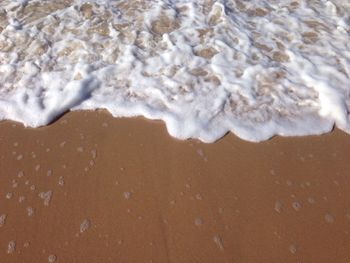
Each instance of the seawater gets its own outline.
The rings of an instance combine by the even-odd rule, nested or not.
[[[274,135],[284,136],[318,134],[330,131],[335,126],[350,133],[350,2],[342,0],[325,1],[321,0],[217,0],[97,0],[93,1],[71,0],[0,0],[0,120],[8,119],[21,122],[27,126],[36,127],[50,123],[58,116],[69,110],[81,110],[106,109],[115,117],[145,116],[146,118],[163,120],[170,134],[178,139],[197,138],[205,142],[213,142],[229,131],[248,141],[263,141]]]

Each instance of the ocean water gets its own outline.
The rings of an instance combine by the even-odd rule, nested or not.
[[[0,120],[11,119],[32,127],[46,125],[65,112],[71,110],[107,109],[114,117],[146,116],[146,118],[163,120],[170,134],[178,139],[197,138],[205,142],[214,142],[229,131],[248,141],[263,141],[275,135],[288,136],[328,133],[335,126],[350,134],[350,2],[342,0],[325,1],[321,0],[176,0],[1,0],[0,5]]]

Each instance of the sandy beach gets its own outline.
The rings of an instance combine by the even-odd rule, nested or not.
[[[350,136],[337,130],[327,135],[295,138],[285,138],[277,137],[261,143],[251,143],[240,140],[230,133],[216,143],[205,144],[196,140],[178,141],[169,136],[162,122],[151,121],[140,118],[128,119],[116,119],[104,112],[70,112],[47,127],[36,129],[25,128],[20,124],[7,121],[0,123],[0,262],[160,262],[286,262],[338,262],[349,262],[350,258],[350,177]]]
[[[350,53],[350,1],[265,0],[235,1],[192,0],[97,0],[0,0],[0,263],[105,263],[350,263]]]

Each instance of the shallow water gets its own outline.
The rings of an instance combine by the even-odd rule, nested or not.
[[[261,141],[277,134],[285,136],[296,135],[318,134],[330,131],[335,126],[350,133],[349,111],[350,107],[350,45],[348,40],[350,31],[350,3],[338,0],[330,1],[256,1],[223,1],[200,0],[159,1],[63,0],[50,1],[36,0],[2,0],[0,6],[0,119],[9,119],[22,122],[28,126],[36,127],[48,124],[63,113],[69,110],[105,108],[116,117],[143,116],[152,119],[163,119],[171,135],[180,139],[197,138],[206,142],[215,141],[229,131],[246,140]]]

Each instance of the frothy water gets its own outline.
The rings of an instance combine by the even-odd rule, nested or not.
[[[211,0],[129,0],[125,1],[97,0],[93,1],[77,0],[2,0],[0,4],[0,120],[11,119],[32,127],[46,125],[68,110],[94,109],[101,108],[106,109],[117,117],[143,116],[164,121],[170,134],[178,139],[197,138],[206,142],[215,141],[229,131],[246,140],[261,141],[277,134],[284,136],[318,134],[330,131],[335,126],[350,133],[350,41],[350,5],[349,1],[303,0],[254,0],[250,1],[230,0],[215,1]]]

